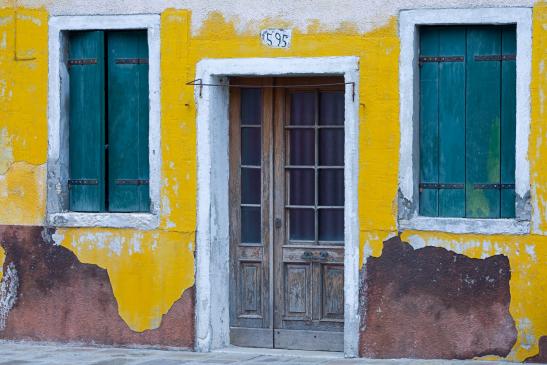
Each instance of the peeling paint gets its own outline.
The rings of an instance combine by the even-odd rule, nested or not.
[[[10,311],[13,307],[16,301],[17,297],[17,292],[19,284],[19,280],[17,275],[17,271],[13,263],[9,263],[6,268],[5,272],[0,283],[0,331],[4,330],[6,326],[6,321],[8,317]]]

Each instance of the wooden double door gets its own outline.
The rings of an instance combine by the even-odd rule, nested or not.
[[[231,80],[230,97],[230,329],[231,344],[238,346],[337,351],[343,351],[344,299],[344,89],[342,78],[240,78]]]

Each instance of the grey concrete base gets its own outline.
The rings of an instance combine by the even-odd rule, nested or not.
[[[152,365],[199,364],[219,365],[232,364],[257,365],[269,364],[276,365],[309,365],[313,364],[330,365],[376,364],[407,365],[421,364],[438,365],[458,364],[463,365],[500,365],[509,363],[500,361],[453,361],[431,360],[382,360],[360,359],[344,359],[341,353],[266,349],[256,349],[232,347],[209,353],[200,353],[172,350],[162,350],[135,348],[97,347],[74,345],[0,341],[0,365],[8,364],[13,365],[37,364],[44,365],[78,364],[89,365]]]

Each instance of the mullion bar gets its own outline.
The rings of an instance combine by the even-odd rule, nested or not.
[[[335,205],[329,206],[331,205],[294,205],[289,204],[285,205],[285,208],[292,209],[344,209],[344,206]]]
[[[303,165],[286,165],[285,168],[288,169],[314,169],[316,168],[320,170],[321,169],[344,169],[344,166],[337,166],[339,165],[333,166],[323,166]]]
[[[261,124],[241,124],[240,127],[243,128],[261,128]]]
[[[287,125],[283,128],[288,129],[322,129],[326,128],[333,129],[342,129],[345,127],[342,125],[319,125],[315,126],[309,125]]]
[[[319,151],[319,131],[318,127],[319,123],[319,91],[315,89],[315,104],[314,113],[315,111],[314,120],[314,150],[315,154],[314,167],[314,185],[315,205],[314,209],[315,227],[315,244],[317,244],[319,237],[318,222],[319,222],[317,206],[318,206],[318,193],[319,195],[318,186],[318,173]]]

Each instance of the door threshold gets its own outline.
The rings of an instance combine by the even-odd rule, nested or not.
[[[230,345],[230,346],[214,350],[211,352],[222,353],[237,353],[254,354],[272,356],[300,357],[319,358],[344,358],[343,352],[319,351],[300,350],[278,349],[263,348],[247,347],[241,347]]]

